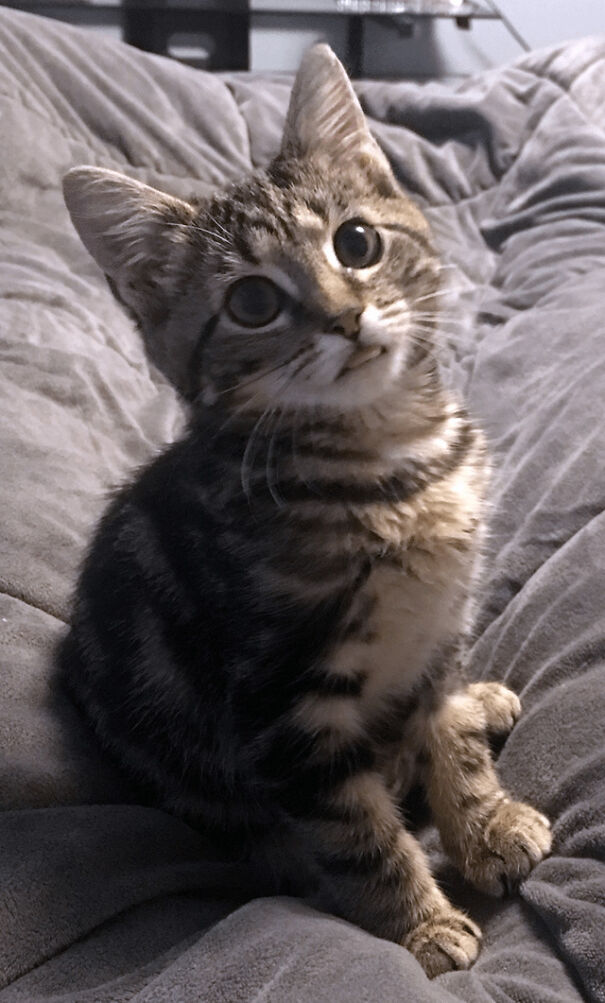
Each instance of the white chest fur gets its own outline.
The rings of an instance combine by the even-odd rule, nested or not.
[[[379,543],[383,558],[376,553],[371,572],[356,597],[351,616],[357,622],[344,641],[337,644],[326,660],[326,670],[333,675],[363,681],[361,696],[313,696],[301,702],[298,719],[314,731],[328,730],[336,743],[362,735],[371,721],[396,699],[410,693],[439,647],[467,631],[482,534],[482,497],[486,476],[482,441],[479,436],[465,463],[408,502],[394,505],[378,505],[360,509],[356,514],[368,542]],[[364,549],[363,536],[358,543]]]
[[[355,604],[359,611],[368,610],[357,631],[333,650],[326,663],[326,670],[331,674],[352,680],[363,678],[361,696],[313,696],[303,699],[297,710],[298,721],[306,728],[327,733],[327,742],[336,744],[364,735],[371,722],[392,704],[393,700],[411,692],[439,646],[452,639],[464,628],[468,605],[468,585],[472,578],[474,558],[471,552],[461,552],[453,547],[441,547],[438,554],[410,553],[408,562],[401,566],[380,562],[375,565]]]
[[[463,627],[469,582],[472,574],[472,556],[450,547],[441,547],[438,554],[411,554],[402,567],[389,563],[378,563],[372,571],[360,596],[360,605],[368,608],[367,622],[358,637],[351,637],[336,650],[330,662],[330,671],[339,674],[363,672],[365,678],[363,703],[367,711],[396,693],[401,694],[411,690],[425,667],[432,653],[443,643],[457,634]]]

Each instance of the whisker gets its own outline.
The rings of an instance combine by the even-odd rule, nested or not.
[[[472,316],[467,319],[452,317],[445,314],[430,316],[424,316],[416,313],[413,318],[413,322],[428,325],[432,323],[438,326],[449,325],[461,328],[467,328],[472,321]]]
[[[221,432],[225,430],[237,418],[244,413],[252,411],[256,401],[261,399],[262,395],[260,390],[250,398],[238,406],[233,408],[227,416],[225,420],[220,427]]]
[[[440,288],[429,294],[424,295],[415,299],[413,302],[412,306],[433,299],[437,296],[443,296],[446,291]]]
[[[276,469],[273,460],[273,454],[276,436],[279,430],[280,424],[286,413],[283,407],[278,406],[273,427],[270,438],[267,452],[265,468],[265,474],[267,486],[272,498],[278,507],[281,508],[286,504],[283,498],[279,493],[278,488],[278,481],[275,476]],[[296,373],[286,373],[285,378],[278,389],[278,393],[282,393],[295,377]]]
[[[313,353],[310,357],[304,356],[302,361],[298,367],[294,371],[292,375],[293,377],[300,374],[309,364],[317,358],[317,353]]]
[[[231,243],[231,235],[224,225],[219,222],[213,215],[207,212],[205,214],[207,218],[219,228],[222,232],[229,240]]]
[[[409,334],[410,339],[419,338],[424,339],[425,343],[432,343],[436,348],[438,344],[448,343],[452,343],[457,337],[456,333],[435,329],[424,329],[419,327],[412,330]]]
[[[263,422],[271,409],[271,404],[268,404],[256,422],[249,437],[242,457],[242,461],[240,467],[240,482],[245,495],[248,501],[251,502],[250,481],[252,466],[256,452],[252,453],[255,436],[259,432]]]
[[[407,304],[403,305],[400,303],[395,303],[380,312],[383,318],[389,318],[393,316],[401,316],[405,315],[409,312]]]
[[[281,362],[270,368],[262,370],[255,375],[230,386],[218,392],[216,396],[222,396],[228,393],[234,392],[240,389],[245,388],[257,382],[266,376],[275,372],[294,361],[300,356],[302,350],[284,362]]]
[[[299,370],[299,374],[306,380],[310,374],[305,377],[305,370],[308,369],[310,370],[319,357],[319,353],[316,351],[304,360],[302,365]]]
[[[276,466],[273,459],[276,439],[281,424],[287,412],[282,404],[278,403],[265,409],[254,427],[244,454],[242,465],[246,460],[245,482],[248,487],[244,489],[249,500],[250,476],[257,450],[248,454],[248,446],[252,450],[251,441],[255,435],[259,441],[263,425],[267,424],[269,433],[264,435],[265,441],[268,439],[264,470],[265,480],[268,490],[275,504],[281,508],[285,503],[278,490],[278,482],[276,476]],[[286,367],[281,380],[275,390],[275,394],[278,399],[296,375],[296,371],[291,371],[292,360]]]
[[[277,492],[276,488],[275,467],[273,463],[273,455],[275,438],[280,422],[280,418],[283,418],[283,411],[278,407],[276,413],[274,409],[273,414],[276,418],[271,432],[266,456],[265,469],[265,478],[268,490],[276,505],[281,509],[285,503],[283,498]]]

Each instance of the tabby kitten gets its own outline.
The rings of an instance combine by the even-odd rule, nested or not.
[[[306,55],[294,86],[280,153],[271,165],[197,205],[185,203],[111,171],[83,166],[65,178],[65,199],[82,239],[142,328],[153,357],[192,403],[188,431],[115,498],[104,516],[82,571],[71,630],[61,650],[62,674],[106,750],[165,807],[247,853],[282,836],[322,906],[412,951],[430,976],[473,963],[481,931],[440,892],[418,843],[405,829],[398,803],[413,782],[422,781],[446,851],[474,886],[496,895],[526,875],[550,848],[549,822],[528,805],[512,802],[499,785],[488,749],[487,732],[508,732],[521,711],[517,696],[498,683],[465,684],[461,673],[476,581],[487,467],[483,437],[438,378],[432,330],[441,271],[426,220],[402,192],[368,127],[345,73],[330,49],[321,45]]]

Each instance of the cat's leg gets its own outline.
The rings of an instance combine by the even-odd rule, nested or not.
[[[403,944],[414,954],[430,977],[452,969],[467,969],[478,954],[480,931],[468,917],[451,905],[436,884],[422,849],[406,830],[380,773],[365,771],[350,778],[331,793],[330,797],[317,802],[311,818],[299,819],[320,871],[320,904],[377,935]]]
[[[429,716],[426,734],[426,767],[425,778],[428,800],[445,849],[464,876],[478,888],[486,893],[499,896],[526,877],[534,866],[551,850],[550,822],[543,815],[528,805],[510,799],[500,785],[491,757],[487,739],[488,732],[507,733],[520,713],[520,704],[516,695],[498,683],[476,683],[445,698],[437,710]]]

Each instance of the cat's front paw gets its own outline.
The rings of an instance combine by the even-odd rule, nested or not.
[[[481,703],[485,716],[487,730],[495,735],[505,735],[509,733],[520,716],[521,712],[521,704],[519,698],[514,692],[498,682],[479,682],[468,685],[468,693]]]
[[[416,957],[430,979],[451,970],[468,969],[478,955],[481,938],[481,931],[466,915],[452,907],[448,907],[422,922],[408,933],[402,944]]]
[[[500,803],[487,823],[477,846],[468,849],[465,862],[465,876],[480,890],[488,894],[499,897],[515,889],[520,882],[527,877],[535,865],[551,851],[551,838],[550,823],[546,817],[528,805],[506,799]]]

